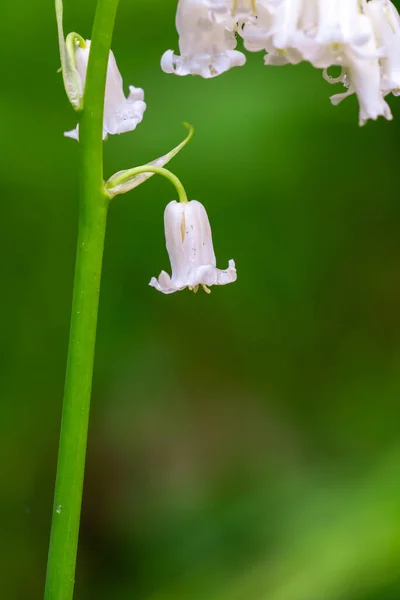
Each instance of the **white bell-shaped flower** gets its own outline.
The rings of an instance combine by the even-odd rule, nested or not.
[[[231,9],[235,0],[222,0],[214,3],[213,0],[179,0],[176,17],[176,26],[179,36],[180,56],[175,55],[173,50],[168,50],[162,55],[161,66],[164,72],[180,75],[199,75],[205,78],[212,78],[236,66],[243,66],[246,60],[244,53],[235,50],[237,43],[234,30],[235,24],[235,18]]]
[[[381,89],[379,54],[371,21],[364,12],[359,0],[317,0],[316,22],[314,27],[310,26],[308,32],[304,30],[298,34],[297,47],[303,57],[316,67],[326,69],[332,65],[341,66],[343,70],[342,77],[332,80],[327,76],[328,81],[335,83],[342,80],[348,89],[345,93],[335,95],[330,98],[335,105],[348,96],[355,93],[360,104],[359,120],[361,126],[369,119],[376,119],[380,116],[390,119],[392,118],[389,106],[385,101]]]
[[[230,260],[227,270],[217,269],[210,224],[205,208],[200,202],[193,200],[189,202],[170,202],[165,209],[164,218],[166,245],[172,269],[172,277],[164,271],[161,272],[158,279],[152,278],[149,285],[166,294],[170,294],[187,287],[191,290],[197,291],[198,287],[203,286],[204,291],[209,292],[208,286],[217,285],[223,285],[233,282],[237,279],[237,274],[234,261]]]
[[[306,6],[315,0],[257,0],[255,18],[249,18],[244,24],[241,34],[244,40],[245,49],[254,52],[261,50],[266,50],[267,54],[264,59],[265,65],[281,65],[289,63],[294,64],[300,63],[303,58],[295,45],[298,34],[303,18],[303,14],[308,12]]]
[[[103,131],[103,139],[109,134],[118,134],[134,130],[139,123],[143,120],[143,114],[146,109],[146,105],[144,101],[144,91],[140,88],[129,86],[129,94],[128,98],[125,97],[123,89],[123,81],[115,60],[114,55],[110,50],[107,73],[104,108]],[[87,39],[85,47],[76,46],[75,53],[75,61],[76,67],[81,83],[82,91],[84,89],[90,49],[90,41]],[[65,137],[70,137],[74,139],[78,139],[79,135],[78,125],[74,130],[65,133]]]
[[[244,22],[242,29],[239,29],[239,32],[244,41],[245,49],[251,52],[258,52],[266,49],[266,45],[271,39],[275,13],[271,11],[268,3],[258,0],[256,6],[256,14],[254,18],[251,18]]]
[[[381,79],[379,53],[371,21],[360,9],[357,0],[338,0],[342,10],[336,14],[325,9],[325,14],[316,38],[319,48],[315,51],[310,44],[307,49],[303,45],[302,50],[304,57],[317,67],[326,69],[331,65],[343,66],[342,76],[331,82],[342,81],[348,89],[346,92],[331,96],[331,102],[336,105],[354,92],[357,96],[360,108],[359,115],[359,122],[361,126],[369,119],[376,120],[380,115],[391,121],[392,117],[390,109],[381,90]],[[332,26],[329,30],[329,20]],[[325,39],[325,43],[320,42]]]
[[[348,50],[346,54],[346,61],[347,67],[343,69],[342,76],[336,80],[341,80],[348,89],[346,92],[337,94],[331,96],[332,105],[336,105],[354,92],[357,96],[360,108],[359,113],[359,125],[364,125],[369,118],[375,120],[380,116],[384,116],[388,121],[392,119],[390,107],[384,99],[380,86],[381,85],[380,70],[378,59],[373,56],[370,58],[365,57],[361,58],[355,51]],[[365,48],[373,52],[375,48],[375,42],[372,38]]]
[[[365,10],[372,23],[378,45],[381,50],[383,55],[380,60],[381,68],[381,88],[384,94],[392,92],[395,96],[400,95],[400,16],[395,7],[390,0],[371,0],[365,5]]]
[[[343,65],[346,61],[346,52],[355,51],[361,57],[377,57],[376,51],[371,53],[371,48],[366,49],[366,45],[373,37],[373,30],[368,18],[361,10],[359,0],[313,0],[315,5],[314,18],[314,24],[310,13],[309,17],[308,28],[303,27],[297,34],[296,44],[304,59],[310,62],[317,68],[326,68],[332,65]]]
[[[273,45],[275,49],[284,51],[294,47],[305,5],[308,0],[286,0],[271,4],[271,0],[267,0],[267,5],[273,16],[271,30]]]

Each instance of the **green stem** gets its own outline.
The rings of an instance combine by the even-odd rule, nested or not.
[[[178,194],[179,202],[188,203],[187,195],[183,185],[177,176],[167,169],[163,167],[147,164],[123,171],[111,177],[105,186],[111,197],[115,196],[117,193],[121,193],[120,186],[123,188],[123,184],[127,184],[129,188],[129,180],[138,175],[145,173],[155,173],[163,176],[169,180],[176,188]]]
[[[82,117],[80,124],[81,176],[81,190],[79,212],[79,225],[69,347],[55,491],[45,591],[45,600],[72,600],[73,595],[86,451],[99,297],[102,262],[109,197],[104,188],[103,173],[103,148],[102,137],[105,87],[107,66],[115,18],[119,0],[98,0],[93,30]]]

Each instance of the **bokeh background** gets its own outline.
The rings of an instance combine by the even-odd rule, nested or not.
[[[113,46],[125,83],[144,87],[149,110],[135,132],[111,138],[105,144],[105,174],[147,162],[165,153],[186,136],[181,121],[189,121],[197,129],[193,141],[170,164],[191,195],[206,204],[212,225],[217,258],[222,269],[234,257],[239,275],[236,284],[214,289],[211,296],[183,292],[165,297],[146,284],[169,265],[163,234],[163,210],[175,193],[169,183],[156,176],[133,192],[115,199],[110,210],[104,265],[86,477],[75,598],[83,600],[400,600],[400,207],[399,170],[400,99],[389,98],[395,121],[370,122],[360,130],[355,96],[334,109],[327,98],[334,91],[310,65],[264,68],[261,54],[249,55],[247,65],[211,81],[162,74],[158,60],[165,49],[177,47],[174,0],[121,1]],[[2,6],[1,179],[0,259],[1,263],[0,548],[0,597],[5,600],[34,600],[42,598],[46,563],[68,335],[77,225],[78,143],[61,136],[77,122],[62,89],[53,3],[22,2]],[[65,29],[90,37],[95,1],[65,0]]]

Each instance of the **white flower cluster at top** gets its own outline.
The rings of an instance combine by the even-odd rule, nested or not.
[[[359,120],[361,125],[368,119],[375,119],[380,116],[391,119],[391,111],[384,98],[388,94],[400,95],[400,16],[390,0],[178,0],[176,23],[179,39],[180,57],[171,50],[164,52],[161,62],[164,72],[182,75],[193,74],[208,78],[214,77],[236,66],[243,66],[247,57],[236,49],[238,33],[243,39],[245,49],[252,52],[265,51],[264,64],[271,65],[296,64],[304,60],[310,62],[313,66],[324,70],[324,77],[331,83],[343,82],[346,92],[330,97],[334,105],[355,92],[360,106]],[[340,77],[333,78],[328,75],[327,69],[332,66],[342,67]]]

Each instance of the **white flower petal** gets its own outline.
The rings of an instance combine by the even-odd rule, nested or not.
[[[341,76],[348,88],[347,92],[335,95],[331,97],[331,101],[335,106],[354,92],[357,96],[360,106],[359,119],[360,125],[364,125],[368,119],[376,120],[380,115],[389,120],[393,119],[390,108],[384,99],[381,89],[380,66],[377,58],[360,58],[358,53],[349,47],[345,49],[344,58],[344,62],[345,68]],[[365,56],[373,56],[375,47],[375,42],[372,37],[369,42],[362,48],[365,48]]]
[[[236,50],[235,26],[239,18],[232,14],[233,1],[220,1],[216,3],[211,0],[179,0],[176,18],[176,26],[179,36],[180,57],[171,50],[166,50],[161,59],[161,67],[164,72],[183,76],[188,74],[199,75],[205,78],[212,78],[236,66],[241,66],[245,63],[246,59],[244,54]]]
[[[366,5],[365,9],[368,16],[370,17],[377,41],[382,50],[381,67],[381,87],[384,94],[392,92],[397,96],[400,92],[400,17],[394,5],[388,0],[370,0]]]
[[[246,22],[241,32],[244,42],[245,48],[252,51],[266,50],[268,54],[264,59],[264,64],[269,65],[297,64],[302,61],[303,57],[297,46],[301,28],[308,32],[313,22],[311,17],[314,16],[315,10],[311,10],[317,0],[258,0],[256,18],[250,19]]]
[[[72,139],[79,140],[79,126],[77,125],[78,126],[74,129],[70,131],[66,132],[64,132],[64,137],[70,138]]]
[[[168,204],[165,210],[164,217],[166,244],[170,260],[172,271],[171,277],[163,270],[157,280],[154,276],[148,284],[163,293],[169,294],[187,287],[191,289],[200,286],[223,285],[236,281],[237,275],[234,261],[230,260],[227,270],[217,269],[215,255],[213,247],[211,230],[207,214],[203,205],[194,200],[188,203],[178,203],[174,200]]]
[[[124,94],[122,77],[119,71],[112,51],[110,51],[107,72],[104,108],[103,131],[103,139],[109,134],[114,135],[134,130],[138,124],[142,121],[146,105],[144,101],[144,93],[141,88],[129,87],[129,95],[127,99]],[[85,83],[90,50],[90,41],[86,40],[86,48],[76,47],[75,54],[76,67],[82,82],[83,88]],[[66,132],[64,136],[78,139],[78,127],[74,132]]]
[[[333,1],[321,0],[317,0],[318,6],[318,24],[315,38],[316,42],[322,45],[331,44],[340,44],[363,45],[371,38],[371,31],[361,10],[359,0],[337,0]]]
[[[198,75],[206,79],[213,78],[236,66],[242,66],[246,63],[246,58],[244,54],[238,51],[233,50],[229,50],[220,53],[197,55],[188,57],[175,55],[172,50],[167,50],[162,57],[161,62],[162,70],[167,73],[172,73],[179,76],[194,75]]]

